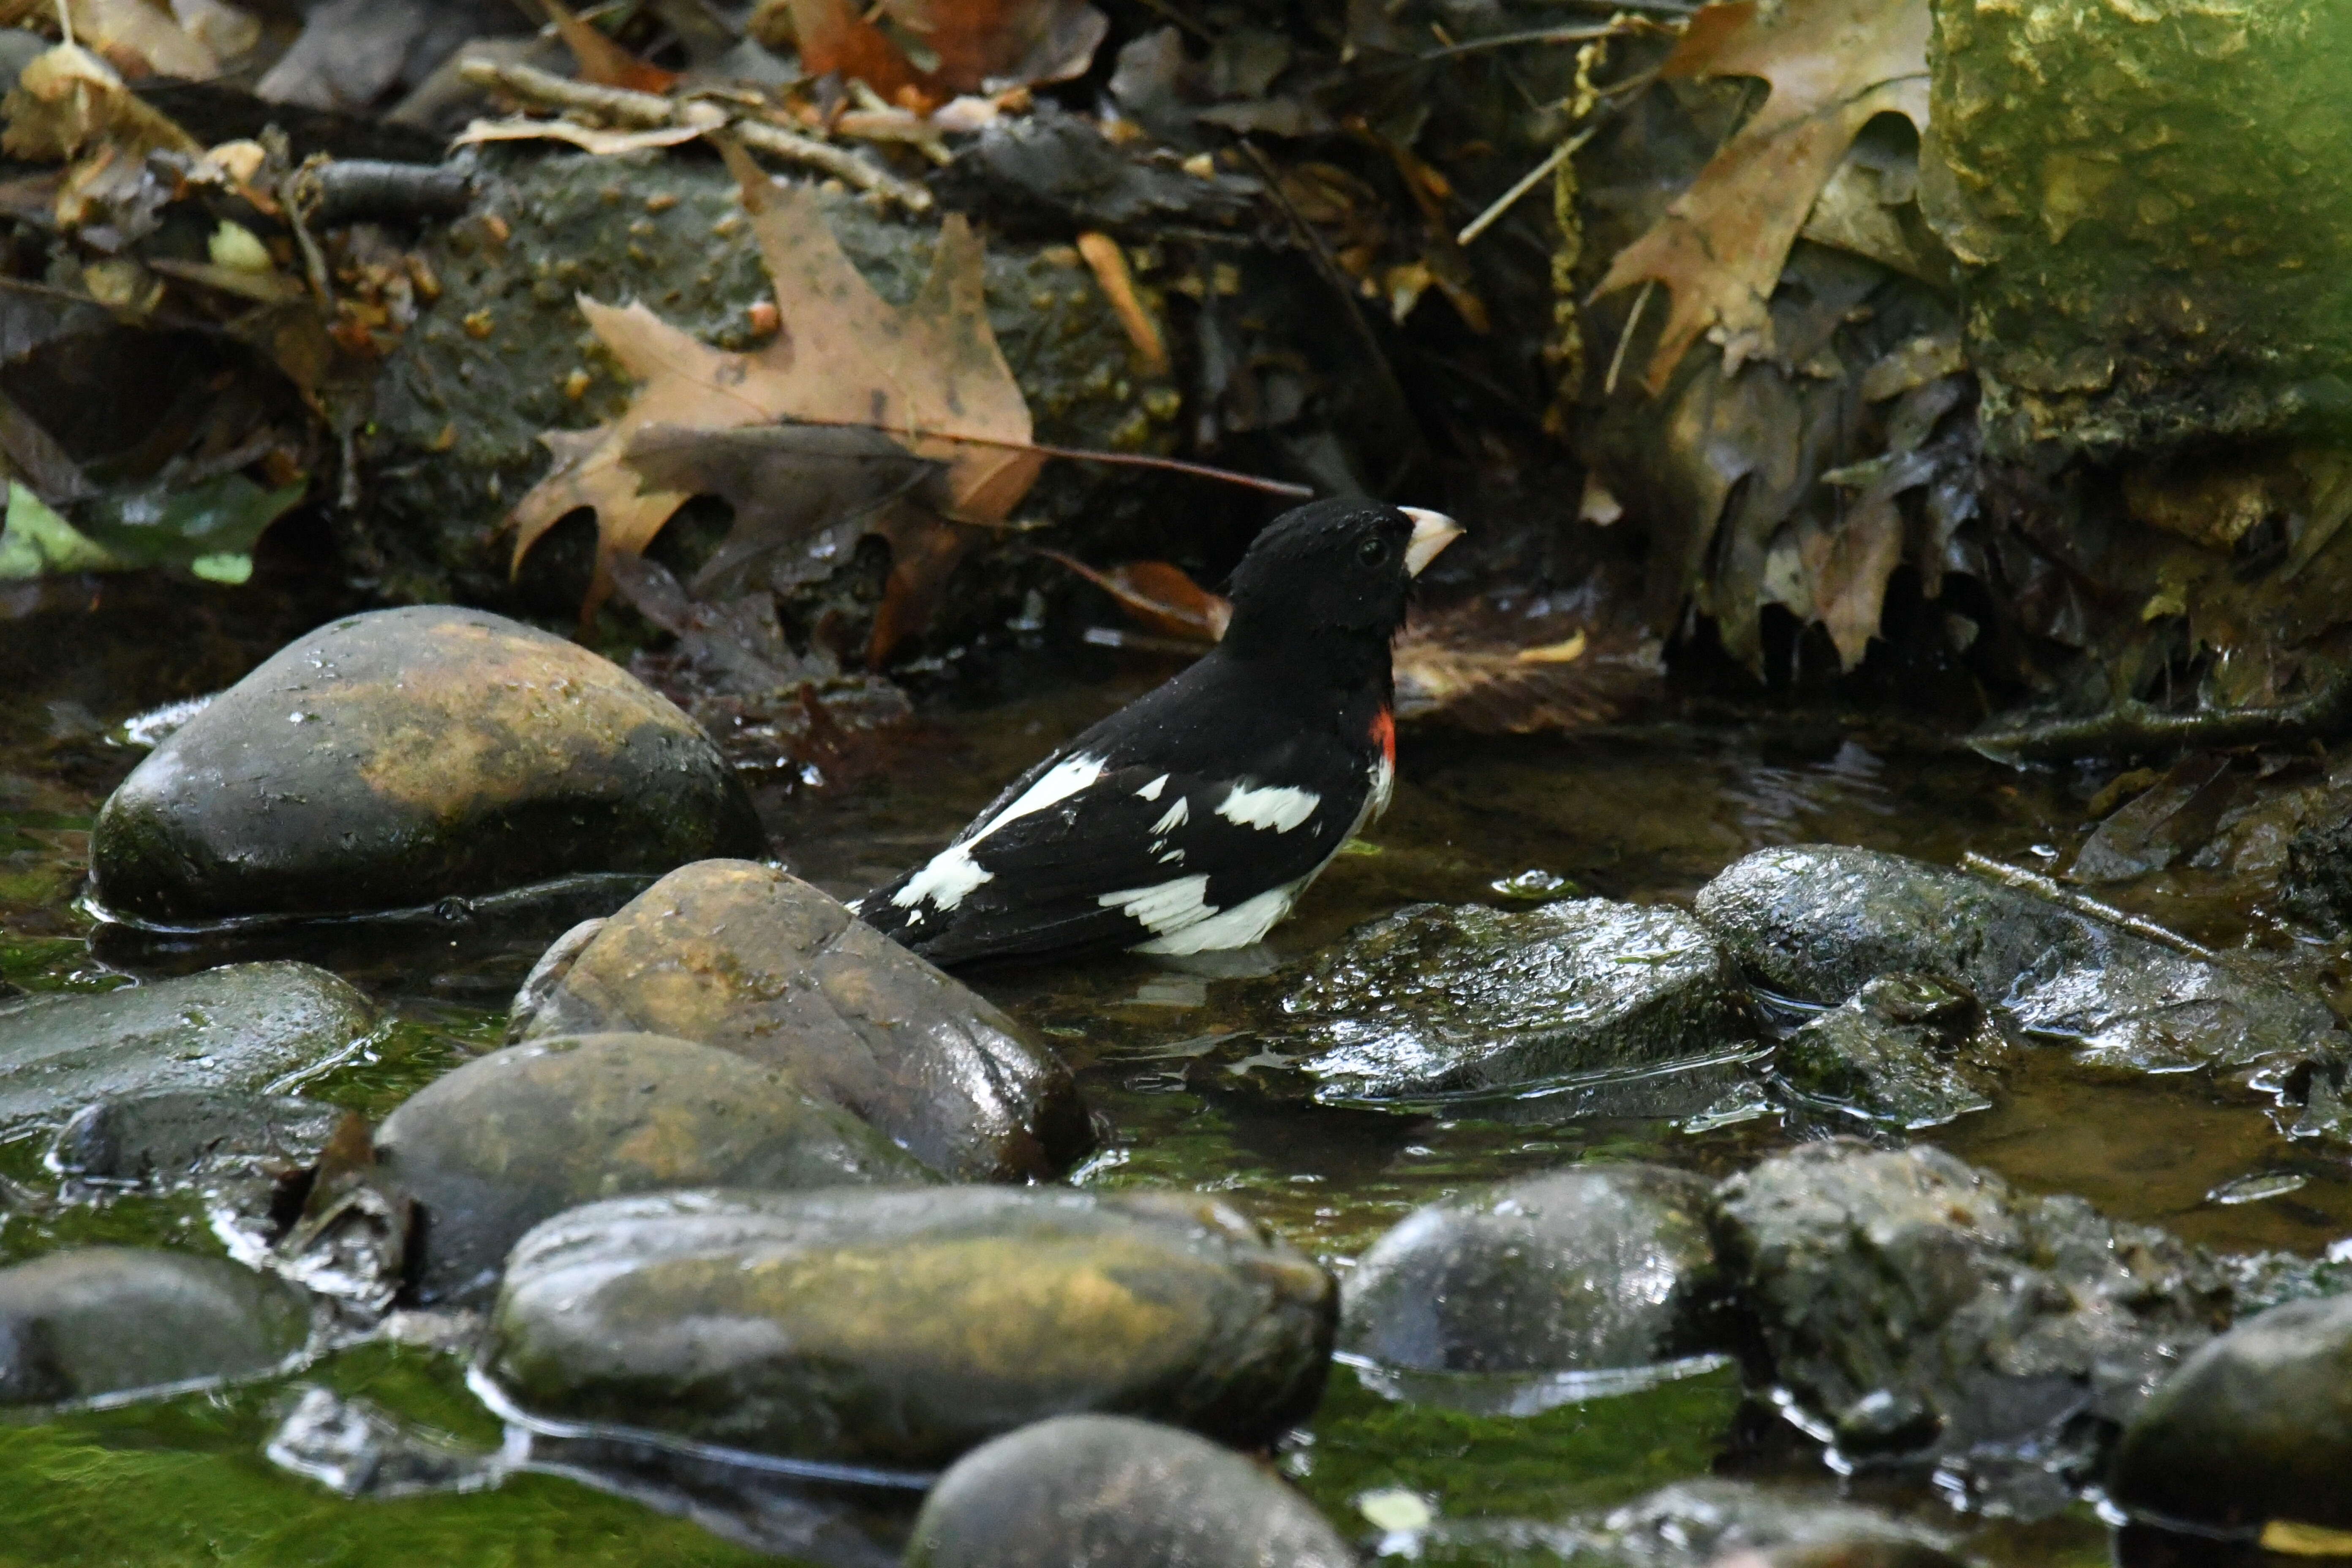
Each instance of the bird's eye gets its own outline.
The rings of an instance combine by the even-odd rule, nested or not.
[[[1379,565],[1388,558],[1389,547],[1386,540],[1376,535],[1364,539],[1360,544],[1358,552],[1360,561],[1368,565]]]

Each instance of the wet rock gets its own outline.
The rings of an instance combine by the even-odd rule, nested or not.
[[[0,1271],[0,1405],[47,1405],[260,1373],[281,1366],[302,1350],[309,1333],[309,1310],[298,1290],[223,1259],[176,1253],[103,1247],[56,1252]]]
[[[2134,1418],[2118,1447],[2107,1489],[2116,1504],[2148,1517],[2216,1528],[2257,1530],[2274,1519],[2338,1531],[2352,1530],[2352,1500],[2342,1481],[2352,1469],[2352,1298],[2293,1302],[2252,1317],[2203,1347],[2162,1384]]]
[[[937,1467],[989,1437],[1047,1416],[1087,1412],[1139,1415],[1238,1443],[1263,1442],[1306,1415],[1320,1394],[1336,1317],[1337,1291],[1327,1271],[1212,1200],[1187,1195],[1108,1194],[969,1187],[921,1192],[788,1194],[709,1191],[615,1200],[574,1210],[528,1234],[511,1255],[482,1364],[521,1411],[564,1422],[607,1423],[802,1459],[902,1468]]]
[[[745,792],[706,736],[671,704],[603,658],[573,644],[485,612],[423,605],[345,617],[294,641],[208,705],[145,759],[102,807],[92,837],[93,895],[117,919],[174,926],[252,917],[383,911],[502,894],[583,876],[614,879],[613,902],[676,865],[715,854],[761,854],[765,842]]]
[[[934,1486],[916,1521],[905,1559],[907,1568],[1024,1568],[1042,1563],[1182,1564],[1184,1568],[1352,1568],[1359,1559],[1309,1503],[1256,1463],[1188,1432],[1120,1416],[1070,1415],[1038,1423],[984,1445],[958,1461]]]
[[[1958,870],[1878,852],[1829,846],[1801,846],[1755,852],[1731,866],[1699,892],[1697,911],[1742,966],[1766,984],[1802,1000],[1839,1005],[1882,973],[1908,973],[1940,978],[1984,998],[2007,1024],[2029,1036],[2074,1045],[2081,1060],[2146,1070],[2175,1070],[2209,1065],[2236,1067],[2341,1055],[2345,1041],[2324,1003],[2281,982],[2249,956],[2200,959],[2032,895]]]
[[[1720,1283],[1709,1227],[1712,1194],[1705,1180],[1657,1165],[1596,1163],[1514,1182],[1425,1206],[1381,1237],[1346,1281],[1340,1345],[1387,1367],[1455,1373],[1589,1373],[1638,1368],[1723,1348],[1727,1338],[1716,1318]]]
[[[1358,930],[1338,952],[1318,962],[1283,1005],[1312,1054],[1301,1066],[1326,1100],[1401,1100],[1558,1089],[1564,1093],[1633,1076],[1654,1079],[1666,1063],[1711,1064],[1746,1049],[1748,1040],[1737,973],[1704,928],[1677,910],[1591,900],[1558,901],[1534,910],[1509,912],[1479,906],[1413,905]]]
[[[1872,1121],[1910,1130],[1937,1126],[1992,1105],[1998,1074],[2014,1053],[1973,995],[1955,984],[1923,974],[1888,974],[1871,980],[1848,1002],[1805,1025],[1777,1048],[1775,1070],[1804,1097]]]
[[[232,965],[97,994],[37,996],[0,1006],[0,1129],[58,1119],[94,1102],[170,1090],[260,1090],[321,1068],[352,1047],[374,1026],[373,1010],[356,989],[325,970],[291,961]]]
[[[2220,1261],[2157,1228],[2106,1220],[2077,1198],[2032,1198],[1932,1147],[1883,1152],[1843,1139],[1801,1146],[1727,1181],[1718,1191],[1719,1246],[1771,1358],[1775,1378],[1847,1456],[1933,1455],[1960,1473],[2032,1450],[2057,1505],[2169,1368],[2231,1320],[2234,1274]],[[2000,1486],[2028,1486],[2031,1479],[2001,1471]]]
[[[87,1107],[61,1130],[49,1160],[66,1174],[100,1181],[171,1183],[210,1172],[256,1173],[269,1169],[289,1170],[315,1162],[344,1112],[336,1107],[293,1097],[199,1090],[170,1092],[108,1101]]]
[[[529,1228],[563,1211],[593,1200],[684,1187],[723,1185],[774,1190],[926,1182],[935,1178],[918,1161],[846,1111],[803,1095],[787,1074],[717,1048],[649,1035],[613,1034],[536,1041],[481,1057],[438,1079],[396,1109],[375,1134],[375,1157],[385,1174],[417,1200],[424,1211],[424,1256],[414,1293],[426,1304],[486,1300],[510,1247]]]
[[[967,987],[856,920],[838,901],[782,871],[740,860],[711,860],[677,869],[610,918],[557,977],[543,982],[536,1005],[519,1001],[517,1033],[523,1039],[610,1031],[644,1031],[711,1045],[785,1072],[804,1090],[845,1106],[938,1171],[961,1180],[1035,1178],[1054,1174],[1090,1145],[1093,1132],[1071,1077],[1056,1057],[1025,1040],[1010,1019]]]
[[[1513,1521],[1437,1522],[1418,1542],[1417,1560],[1434,1568],[1963,1568],[1952,1541],[1938,1532],[1833,1497],[1734,1480],[1701,1479],[1675,1483],[1603,1515],[1551,1525]]]
[[[347,1398],[313,1384],[306,1388],[265,1444],[264,1456],[275,1465],[349,1498],[388,1499],[425,1494],[478,1490],[499,1484],[511,1468],[504,1453],[467,1448],[428,1428],[419,1429],[365,1398]]]

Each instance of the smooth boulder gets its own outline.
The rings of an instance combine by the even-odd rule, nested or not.
[[[0,1271],[0,1405],[50,1405],[175,1388],[274,1371],[300,1354],[309,1337],[310,1311],[300,1293],[281,1282],[218,1258],[100,1246],[53,1253]]]
[[[1123,1568],[1353,1568],[1359,1559],[1310,1504],[1261,1465],[1187,1432],[1126,1417],[1073,1415],[1032,1425],[972,1450],[939,1479],[916,1520],[904,1560],[907,1568],[1034,1568],[1040,1564],[1117,1564]]]
[[[2153,1519],[2252,1532],[2274,1521],[2352,1531],[2352,1496],[2344,1480],[2352,1471],[2352,1298],[2291,1302],[2252,1317],[2203,1347],[2168,1378],[2133,1419],[2119,1444],[2106,1490],[2115,1504]]]
[[[293,1097],[205,1090],[166,1092],[110,1100],[86,1107],[61,1130],[49,1155],[49,1163],[63,1173],[89,1180],[171,1184],[215,1173],[251,1175],[289,1171],[315,1163],[346,1112],[334,1106]]]
[[[981,1442],[1037,1419],[1085,1412],[1139,1415],[1237,1443],[1264,1443],[1307,1414],[1320,1396],[1336,1316],[1337,1290],[1328,1271],[1210,1198],[963,1187],[915,1192],[688,1193],[616,1200],[574,1210],[529,1233],[512,1252],[482,1357],[483,1371],[521,1413],[561,1422],[604,1424],[810,1461],[919,1469],[941,1466]]]
[[[320,916],[411,909],[593,874],[644,880],[698,858],[764,853],[765,841],[744,788],[705,734],[672,704],[603,658],[567,641],[483,611],[429,605],[375,612],[335,620],[287,646],[169,736],[120,786],[100,812],[91,840],[92,896],[107,913],[127,922],[179,926],[264,916]]]
[[[655,1036],[612,1034],[542,1040],[490,1053],[439,1079],[394,1110],[374,1135],[378,1169],[418,1202],[423,1211],[424,1258],[413,1285],[421,1301],[465,1303],[486,1300],[513,1244],[535,1225],[580,1204],[639,1193],[717,1184],[779,1190],[885,1184],[916,1184],[937,1179],[919,1161],[837,1106],[812,1100],[788,1075],[714,1047]]]
[[[182,1090],[257,1091],[319,1070],[348,1051],[376,1026],[375,1012],[362,994],[334,974],[309,964],[280,961],[230,965],[95,994],[40,995],[0,1005],[0,1130],[44,1121],[62,1121],[87,1104],[139,1095]]]
[[[1775,1071],[1804,1100],[1868,1121],[1910,1131],[1940,1125],[1992,1105],[2000,1073],[2014,1055],[2009,1042],[1972,994],[1948,981],[1918,974],[1887,974],[1868,981],[1851,1000],[1801,1026],[1775,1050]]]
[[[1638,1368],[1722,1348],[1719,1272],[1709,1231],[1713,1192],[1704,1179],[1657,1165],[1597,1163],[1528,1178],[1442,1201],[1417,1211],[1374,1243],[1345,1282],[1340,1347],[1388,1367],[1453,1373],[1585,1373]]]
[[[1053,1176],[1092,1145],[1093,1129],[1071,1076],[1056,1056],[1027,1040],[1010,1018],[963,984],[859,921],[837,900],[781,870],[743,860],[704,860],[673,872],[603,922],[556,973],[536,973],[517,1007],[517,1038],[628,1030],[664,1035],[714,1046],[785,1072],[806,1090],[846,1107],[936,1170],[959,1180],[1022,1180]]]
[[[1958,870],[1890,854],[1833,846],[1799,846],[1758,851],[1735,863],[1699,891],[1696,910],[1741,965],[1765,984],[1801,1000],[1838,1005],[1883,973],[1931,975],[1967,988],[2025,1035],[2070,1044],[2085,1061],[2147,1070],[2244,1066],[2344,1054],[2347,1041],[2321,998],[2284,982],[2248,956],[2203,959],[2037,896]]]
[[[1550,1087],[1568,1093],[1614,1080],[1655,1079],[1664,1067],[1717,1065],[1748,1042],[1738,973],[1706,931],[1679,910],[1591,899],[1509,912],[1479,906],[1412,905],[1354,931],[1341,947],[1317,963],[1282,1005],[1309,1058],[1300,1065],[1326,1100],[1378,1101],[1525,1094]]]

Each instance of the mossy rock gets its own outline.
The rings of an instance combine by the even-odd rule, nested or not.
[[[0,1405],[48,1405],[176,1388],[275,1371],[302,1352],[309,1333],[310,1313],[302,1294],[279,1281],[220,1258],[100,1246],[58,1252],[0,1271]]]

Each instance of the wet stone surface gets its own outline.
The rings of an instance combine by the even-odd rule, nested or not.
[[[1516,913],[1478,906],[1413,905],[1360,929],[1314,966],[1281,1005],[1297,1027],[1289,1043],[1313,1051],[1301,1066],[1326,1101],[1519,1100],[1518,1115],[1664,1114],[1697,1110],[1725,1092],[1721,1065],[1750,1047],[1737,973],[1706,931],[1678,910],[1582,899]]]
[[[538,973],[515,1019],[521,1038],[608,1031],[646,1031],[712,1045],[788,1074],[804,1090],[845,1106],[939,1172],[961,1180],[1039,1178],[1055,1173],[1089,1147],[1093,1134],[1068,1069],[980,994],[854,919],[841,903],[784,872],[746,861],[712,859],[675,871],[606,921],[559,974]]]
[[[713,1192],[615,1200],[574,1210],[527,1235],[511,1258],[481,1364],[522,1411],[560,1421],[606,1424],[807,1460],[914,1470],[943,1465],[980,1442],[1035,1419],[1086,1411],[1164,1419],[1235,1443],[1265,1442],[1311,1410],[1322,1386],[1337,1310],[1337,1291],[1327,1271],[1208,1197],[1187,1194],[1093,1194],[977,1187],[905,1193],[790,1194]]]
[[[2200,959],[2032,895],[1945,867],[1870,850],[1811,844],[1755,852],[1731,866],[1698,893],[1697,912],[1743,967],[1766,985],[1801,1000],[1840,1005],[1880,974],[1909,972],[1963,985],[2025,1035],[2072,1045],[2084,1062],[2151,1071],[2287,1063],[2309,1058],[2340,1058],[2347,1042],[2324,1003],[2272,973],[2250,954]]]
[[[1884,1151],[1836,1139],[1772,1157],[1719,1188],[1720,1246],[1781,1384],[1849,1458],[1934,1455],[1961,1478],[2031,1487],[2013,1471],[2047,1471],[2047,1506],[2094,1473],[2108,1442],[2171,1368],[2231,1321],[2251,1272],[2151,1226],[2111,1222],[2074,1197],[2031,1197],[1934,1148]]]
[[[1727,1347],[1718,1272],[1709,1230],[1712,1194],[1702,1178],[1655,1165],[1595,1163],[1469,1194],[1423,1208],[1379,1240],[1346,1279],[1340,1348],[1388,1367],[1449,1373],[1594,1373],[1638,1368]]]
[[[1565,1563],[1580,1568],[1962,1568],[1948,1535],[1864,1507],[1815,1494],[1784,1493],[1742,1481],[1703,1479],[1674,1484],[1597,1519],[1559,1525],[1527,1523],[1440,1525],[1423,1540],[1420,1561],[1443,1568],[1549,1568]]]
[[[102,1102],[84,1109],[60,1131],[48,1159],[65,1174],[107,1182],[147,1182],[166,1184],[201,1175],[226,1173],[259,1174],[271,1170],[289,1170],[315,1162],[344,1113],[334,1107],[295,1097],[196,1090],[170,1092]]]
[[[766,843],[743,787],[705,735],[681,711],[614,665],[578,646],[498,616],[444,606],[422,606],[344,617],[293,641],[172,734],[120,786],[100,814],[90,846],[94,897],[119,920],[167,925],[415,909],[450,898],[478,899],[587,875],[615,879],[615,897],[681,863],[717,854],[761,854]]]
[[[2108,1482],[2109,1497],[2126,1510],[2207,1527],[2256,1531],[2274,1519],[2338,1531],[2352,1530],[2352,1500],[2342,1481],[2352,1469],[2352,1298],[2287,1303],[2249,1319],[2200,1350],[2142,1407],[2122,1437]]]
[[[1775,1052],[1774,1069],[1800,1096],[1866,1121],[1913,1131],[1938,1125],[1994,1104],[2000,1069],[2011,1061],[2012,1047],[1974,997],[1948,982],[1916,974],[1887,974],[1870,981],[1849,1001],[1797,1029]]]
[[[1041,1563],[1170,1563],[1190,1568],[1350,1568],[1359,1559],[1310,1504],[1256,1463],[1188,1432],[1129,1418],[1073,1415],[1038,1423],[976,1448],[946,1472],[926,1498],[905,1556],[906,1568],[1024,1568]]]
[[[423,1210],[424,1258],[413,1273],[414,1294],[425,1304],[487,1301],[510,1247],[535,1225],[581,1204],[637,1193],[715,1184],[776,1190],[934,1181],[921,1163],[839,1107],[812,1100],[784,1073],[724,1050],[651,1035],[612,1034],[539,1040],[482,1057],[437,1080],[394,1111],[375,1134],[375,1152],[384,1175],[417,1200]]]
[[[320,1068],[344,1053],[376,1026],[373,1009],[357,990],[331,973],[308,964],[283,961],[232,965],[92,995],[37,996],[0,1004],[0,1129],[65,1120],[91,1103],[165,1090],[257,1090]]]
[[[51,1405],[202,1381],[251,1375],[277,1368],[301,1351],[309,1333],[309,1310],[299,1291],[226,1260],[181,1253],[115,1247],[91,1247],[54,1253],[0,1271],[0,1405]]]

